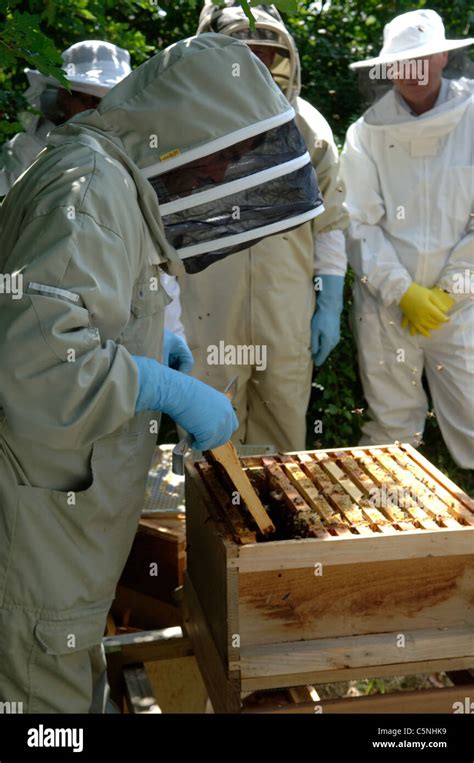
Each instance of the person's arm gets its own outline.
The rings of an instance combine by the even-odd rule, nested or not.
[[[74,220],[68,220],[65,208],[59,208],[47,214],[35,216],[25,227],[10,258],[22,274],[24,293],[18,300],[9,294],[0,294],[0,402],[10,427],[19,435],[57,449],[79,449],[113,432],[139,411],[154,410],[166,413],[192,435],[195,446],[205,450],[226,443],[238,425],[231,403],[226,396],[184,373],[192,368],[192,356],[184,341],[167,332],[164,349],[169,361],[179,371],[148,357],[132,355],[119,341],[130,320],[130,308],[134,298],[158,301],[148,306],[150,314],[163,307],[162,295],[152,290],[145,295],[145,284],[135,285],[135,274],[138,270],[138,247],[133,236],[126,244],[117,233],[98,223],[87,213],[75,212]],[[107,335],[118,339],[104,339],[93,323],[107,327]],[[134,227],[131,219],[127,229]]]
[[[359,134],[361,126],[360,120],[349,128],[341,158],[341,174],[346,186],[346,204],[351,220],[349,228],[351,243],[349,254],[349,261],[357,276],[363,279],[370,291],[386,306],[399,303],[401,298],[412,283],[412,278],[400,261],[393,246],[385,235],[380,223],[385,214],[385,207],[376,166],[363,144]]]
[[[447,263],[441,274],[436,285],[441,289],[448,292],[455,302],[460,302],[469,298],[472,299],[474,295],[474,210],[473,208],[468,224],[465,235],[452,250]]]
[[[348,214],[344,208],[344,185],[339,175],[339,159],[337,149],[332,139],[328,140],[316,137],[314,151],[311,152],[313,165],[317,173],[319,186],[324,200],[325,212],[313,219],[314,245],[314,271],[316,276],[324,274],[344,277],[347,269],[346,246],[344,232],[349,222]]]
[[[346,242],[343,231],[348,223],[348,215],[344,208],[344,187],[339,175],[339,157],[329,126],[323,121],[321,133],[322,137],[316,137],[311,155],[324,201],[325,211],[313,220],[315,290],[316,288],[316,309],[311,322],[311,348],[315,366],[321,366],[340,340],[340,322],[343,305],[344,280],[347,267]]]
[[[17,434],[55,448],[81,448],[112,432],[133,416],[138,393],[138,371],[130,354],[123,345],[101,336],[92,323],[105,324],[109,327],[109,334],[118,338],[128,324],[136,264],[132,262],[123,241],[115,232],[100,225],[88,214],[77,212],[74,221],[67,220],[66,209],[58,208],[46,214],[39,214],[26,224],[9,260],[19,266],[25,294],[18,300],[7,294],[0,295],[0,402],[10,426]]]

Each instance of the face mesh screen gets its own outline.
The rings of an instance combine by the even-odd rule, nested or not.
[[[322,200],[314,170],[307,155],[305,143],[294,122],[291,121],[279,127],[150,179],[161,205],[166,238],[181,255],[187,272],[198,272],[215,261],[245,248],[262,236],[260,228],[277,224],[280,230],[291,228],[293,219],[320,209]],[[164,205],[185,198],[186,208],[169,212]],[[221,191],[208,200],[192,199],[196,194],[217,189]],[[200,252],[187,256],[186,248],[197,246]],[[288,170],[288,163],[300,158],[299,166]],[[232,189],[228,184],[234,181],[240,181],[238,190]],[[264,173],[262,177],[251,179],[256,173]],[[242,238],[236,243],[235,238],[227,244],[231,237]]]

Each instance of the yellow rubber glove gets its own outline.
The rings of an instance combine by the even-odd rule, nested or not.
[[[437,287],[430,288],[430,290],[434,298],[440,309],[447,313],[455,303],[455,301],[450,294],[444,291]]]
[[[445,315],[454,302],[450,296],[436,287],[431,289],[412,283],[402,297],[399,304],[404,316],[402,320],[402,328],[409,327],[411,336],[417,333],[427,336],[431,335],[429,331],[439,328],[450,319]]]

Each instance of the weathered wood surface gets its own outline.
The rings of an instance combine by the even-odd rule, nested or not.
[[[245,505],[252,516],[257,526],[262,534],[266,535],[275,531],[275,528],[263,505],[260,500],[241,465],[239,457],[231,441],[217,448],[207,451],[212,462],[217,462],[224,469],[235,489],[240,494],[240,499]]]
[[[262,533],[268,516],[246,475],[246,471],[260,468],[265,475],[268,488],[268,503],[286,525],[289,538],[307,537],[322,540],[333,538],[396,536],[415,531],[439,531],[474,526],[474,502],[408,445],[335,449],[241,459],[229,453],[227,444],[222,456],[210,457],[225,467],[233,486],[243,485],[242,499],[254,516],[260,515],[258,527]],[[254,542],[245,532],[245,519],[239,511],[229,509],[229,500],[221,494],[217,501],[226,512],[234,536],[242,544]],[[214,494],[219,492],[219,473],[208,471],[204,479],[215,483]],[[244,493],[249,484],[252,492]]]

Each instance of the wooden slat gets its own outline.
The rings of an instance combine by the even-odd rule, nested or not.
[[[205,452],[210,455],[211,461],[219,463],[240,495],[241,500],[245,505],[252,516],[258,528],[263,535],[271,534],[275,531],[275,527],[254,489],[247,475],[242,468],[238,455],[233,444],[230,441],[219,447]]]
[[[215,713],[239,713],[241,708],[239,672],[229,673],[217,650],[202,608],[190,578],[186,574],[184,586],[183,614],[186,631],[191,640],[196,658]]]
[[[474,555],[375,561],[370,558],[356,565],[348,564],[327,566],[319,564],[318,548],[314,548],[313,568],[282,569],[278,567],[271,571],[239,572],[239,598],[240,634],[242,647],[291,641],[320,639],[376,633],[391,632],[406,634],[414,629],[474,627],[474,611],[471,604],[474,575]],[[334,546],[333,540],[315,545],[313,546]],[[375,543],[389,537],[395,540],[394,536],[377,536]]]
[[[370,536],[334,537],[321,542],[317,539],[284,540],[240,547],[239,559],[228,560],[228,566],[238,568],[244,572],[286,569],[313,568],[315,557],[320,564],[332,565],[364,562],[368,560],[375,561],[421,558],[429,556],[463,555],[472,554],[474,541],[474,528],[462,527],[456,530],[439,528],[435,531],[409,531],[392,536],[388,535],[374,534]]]
[[[406,476],[403,469],[401,469],[391,456],[376,448],[368,448],[370,453],[382,466],[395,481],[399,490],[407,491],[407,493],[411,493],[408,487]],[[433,530],[439,529],[439,525],[418,505],[407,496],[410,505],[406,506],[406,510],[411,517],[418,523],[421,528]]]
[[[331,478],[330,482],[322,480],[319,473],[313,468],[312,472],[317,485],[322,491],[327,500],[334,505],[346,520],[356,531],[360,535],[372,535],[374,534],[369,522],[362,512],[337,482],[337,478],[333,476],[333,467],[337,465],[323,454],[316,455],[317,464],[323,472]]]
[[[319,455],[323,453],[329,457],[338,457],[341,452],[349,449],[339,447],[334,448],[316,449],[306,451],[304,452],[312,456],[315,454]],[[350,450],[357,451],[362,453],[366,450],[367,446],[352,446]],[[389,447],[393,446],[393,443],[389,443],[377,446],[384,450]],[[297,456],[301,453],[299,451],[288,452],[288,455],[292,455]]]
[[[244,710],[244,714],[310,714],[314,715],[316,710],[326,715],[334,713],[341,714],[452,714],[454,703],[458,701],[464,703],[465,695],[472,697],[474,693],[474,683],[466,687],[464,694],[460,691],[459,687],[448,687],[440,689],[433,689],[395,692],[383,695],[375,695],[313,701],[303,703],[273,706],[267,704],[260,708],[249,708]]]
[[[317,692],[312,686],[306,685],[307,686],[291,687],[288,689],[288,693],[290,700],[292,704],[299,704],[313,702],[319,702],[319,696]]]
[[[457,658],[415,661],[410,662],[408,666],[397,663],[386,665],[363,666],[356,668],[348,668],[334,669],[314,672],[280,674],[276,676],[269,675],[264,677],[242,678],[241,684],[243,691],[251,691],[280,688],[309,682],[315,685],[368,678],[398,676],[408,673],[408,667],[410,674],[433,673],[446,671],[467,669],[473,662],[473,657]]]
[[[474,525],[474,514],[470,511],[457,499],[437,482],[430,478],[430,475],[409,456],[398,449],[389,449],[389,454],[394,457],[401,467],[411,473],[419,486],[421,482],[421,485],[419,489],[424,488],[425,493],[430,491],[431,499],[436,506],[438,512],[443,515],[447,514],[467,525]]]
[[[284,470],[290,480],[299,493],[301,494],[308,504],[322,519],[337,536],[348,536],[352,535],[348,527],[342,523],[340,515],[335,513],[330,505],[320,493],[314,484],[302,469],[300,465],[296,463],[289,456],[289,460],[284,461]]]
[[[189,462],[185,465],[186,473],[186,488],[187,573],[191,579],[211,632],[212,638],[223,662],[227,660],[229,652],[229,622],[236,628],[235,633],[240,633],[229,611],[230,603],[228,599],[229,590],[228,569],[229,560],[239,558],[239,552],[245,548],[257,548],[257,544],[240,546],[235,543],[214,501],[210,500],[209,494],[194,464]]]
[[[345,523],[340,513],[331,506],[321,493],[319,502],[318,500],[317,510],[327,525],[334,527],[338,535],[342,536],[353,535]],[[320,468],[314,462],[310,455],[303,452],[298,454],[298,458],[300,462],[303,473],[310,479],[312,484],[316,487],[313,477],[319,478],[319,484],[326,484],[331,488],[331,482],[326,477]]]
[[[373,535],[373,534],[362,514],[356,517],[354,512],[351,516],[352,502],[348,508],[347,503],[343,501],[344,496],[343,491],[336,486],[326,472],[322,469],[321,465],[317,463],[312,459],[311,463],[307,462],[302,462],[303,469],[311,478],[328,502],[346,522],[356,530],[355,524],[357,524],[357,533],[364,535]]]
[[[388,490],[398,487],[398,483],[396,483],[378,463],[367,453],[366,449],[362,450],[352,449],[351,452],[356,462],[368,476],[376,487],[379,489],[385,486]],[[380,511],[399,527],[404,531],[412,531],[418,528],[418,523],[415,523],[407,511],[401,507],[387,505],[379,506]]]
[[[330,538],[331,536],[327,529],[326,530],[318,516],[313,513],[310,506],[292,484],[284,472],[281,465],[265,463],[266,471],[269,482],[272,488],[280,493],[285,504],[290,513],[290,521],[297,527],[301,527],[309,537],[318,538]]]
[[[223,515],[236,542],[241,544],[256,543],[256,533],[248,528],[237,506],[233,504],[228,494],[218,480],[213,468],[210,464],[203,462],[197,462],[196,467],[209,491],[223,510]]]
[[[333,490],[334,485],[331,479],[323,470],[317,461],[317,459],[320,454],[306,454],[300,453],[299,457],[302,463],[302,468],[315,483],[320,491],[329,493]]]
[[[365,500],[373,501],[374,490],[379,490],[377,483],[371,478],[367,472],[363,470],[356,459],[352,455],[351,450],[347,456],[345,451],[344,458],[341,456],[339,463],[341,467],[351,478],[361,491]],[[383,507],[377,507],[380,512],[395,526],[401,531],[416,529],[412,522],[405,521],[409,518],[400,510],[390,507],[388,511]]]
[[[408,634],[404,648],[399,648],[399,633],[389,633],[294,642],[283,644],[262,645],[241,648],[241,670],[242,678],[284,674],[323,671],[337,669],[398,663],[409,671],[410,663],[422,660],[461,657],[474,658],[474,644],[472,627],[446,630],[417,630]]]
[[[348,474],[340,468],[336,461],[330,460],[326,460],[326,470],[331,476],[344,490],[366,518],[374,531],[379,531],[386,534],[397,534],[398,530],[393,527],[391,522],[375,507],[371,505],[362,492],[352,480],[348,478]]]
[[[394,454],[384,455],[384,461],[395,466],[399,480],[404,482],[405,486],[416,499],[423,511],[430,517],[440,526],[455,528],[459,527],[460,523],[452,517],[444,503],[438,499],[436,495],[427,488],[423,483],[421,478],[423,476],[421,468],[415,465],[406,457],[398,453]],[[420,470],[418,475],[415,470]],[[403,458],[402,462],[399,460]]]
[[[262,456],[240,456],[240,460],[244,469],[247,470],[258,469],[262,469]]]
[[[400,446],[400,450],[404,451],[406,454],[422,467],[441,489],[437,488],[436,493],[444,498],[446,493],[447,503],[450,503],[450,499],[460,503],[474,513],[474,499],[469,496],[465,493],[453,482],[447,476],[434,466],[412,446],[404,443]],[[390,452],[393,446],[387,446],[387,452]]]

